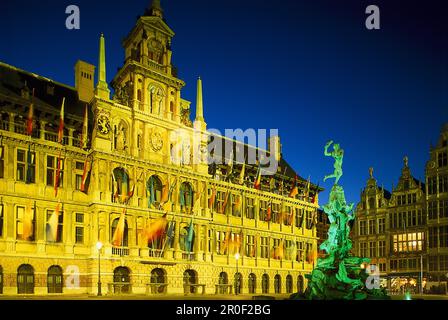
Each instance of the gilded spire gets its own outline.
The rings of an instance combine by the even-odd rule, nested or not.
[[[203,111],[203,107],[202,88],[202,81],[200,77],[199,76],[197,83],[197,92],[196,111],[196,116],[195,120],[204,122]]]
[[[105,43],[105,39],[103,33],[101,33],[99,44],[99,51],[98,74],[98,81],[96,89],[96,94],[100,96],[101,98],[105,99],[109,99],[110,97],[110,93],[107,82],[106,77],[106,66]]]

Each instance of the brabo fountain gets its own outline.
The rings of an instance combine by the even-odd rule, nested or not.
[[[308,280],[308,287],[303,295],[293,295],[292,299],[325,300],[333,300],[337,299],[354,300],[379,299],[389,299],[384,289],[379,288],[379,278],[370,276],[366,271],[367,267],[370,263],[370,259],[354,256],[349,252],[352,248],[352,242],[349,237],[350,231],[349,222],[355,219],[355,215],[353,211],[353,204],[347,204],[345,199],[344,188],[337,184],[342,175],[342,165],[344,152],[338,144],[333,144],[333,141],[329,141],[325,146],[324,154],[334,158],[334,173],[325,177],[324,181],[331,178],[335,178],[335,182],[331,190],[329,198],[329,203],[323,206],[323,210],[328,216],[330,223],[327,240],[321,244],[320,248],[326,252],[325,257],[318,259],[317,264],[312,273],[305,276]],[[333,145],[333,151],[329,152],[330,145]]]

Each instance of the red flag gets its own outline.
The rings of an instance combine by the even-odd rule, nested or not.
[[[57,197],[59,185],[60,185],[60,180],[62,161],[63,161],[61,158],[61,150],[60,152],[57,161],[57,167],[56,174],[54,182],[54,185],[55,197]]]
[[[298,193],[298,188],[297,184],[298,176],[296,175],[294,179],[293,186],[290,192],[289,196],[290,198],[294,198],[298,195],[299,191]]]
[[[216,188],[213,188],[212,191],[211,198],[210,196],[209,203],[209,209],[213,210],[214,206],[215,206],[216,192]]]
[[[267,209],[266,220],[264,221],[271,221],[272,205],[272,200],[269,204],[268,208]]]
[[[159,239],[161,235],[165,232],[168,221],[167,220],[167,214],[165,214],[160,218],[156,219],[152,224],[148,218],[146,226],[142,233],[143,239],[148,243],[155,240]]]
[[[60,113],[60,120],[58,134],[58,142],[62,144],[63,140],[64,126],[64,112],[65,98],[64,96],[63,100]]]
[[[125,221],[126,209],[125,207],[121,215],[120,216],[117,226],[113,235],[112,244],[114,246],[118,247],[122,245],[123,238],[124,234],[125,226]]]
[[[34,109],[34,88],[33,91],[32,101],[30,105],[28,116],[26,123],[26,131],[27,135],[31,136],[32,135],[33,127]]]
[[[254,183],[254,188],[258,190],[262,189],[261,188],[261,170],[260,165],[258,168],[256,177]]]

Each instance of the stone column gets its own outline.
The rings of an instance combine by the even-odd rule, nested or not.
[[[47,123],[46,121],[40,121],[40,138],[41,140],[45,140],[45,127]]]
[[[14,132],[15,130],[15,115],[17,114],[10,112],[9,115],[9,131]]]

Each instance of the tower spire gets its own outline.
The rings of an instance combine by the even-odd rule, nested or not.
[[[196,111],[196,116],[195,120],[204,122],[203,111],[203,107],[202,88],[202,81],[200,77],[199,77],[197,81],[197,92]]]
[[[150,6],[149,10],[149,14],[150,16],[154,16],[158,17],[163,18],[163,10],[161,7],[160,0],[152,0],[151,6]]]
[[[106,79],[106,69],[105,46],[105,39],[103,33],[101,33],[99,44],[99,51],[98,74],[98,82],[96,87],[95,94],[104,99],[110,99],[110,92]]]

